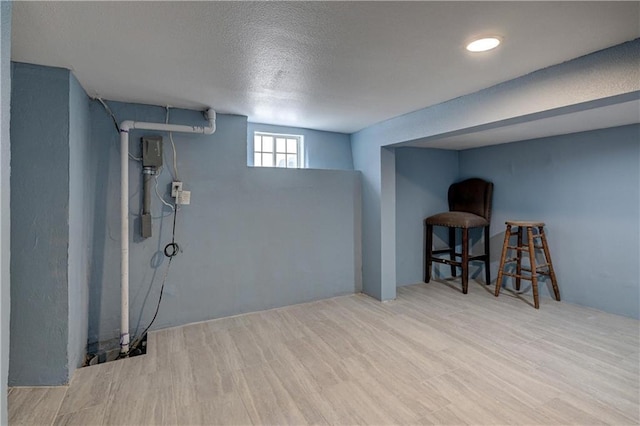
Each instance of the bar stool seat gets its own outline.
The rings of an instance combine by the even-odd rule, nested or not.
[[[455,212],[446,212],[433,215],[426,219],[429,224],[437,226],[467,228],[482,227],[489,226],[488,220],[475,214],[466,212]]]
[[[507,276],[515,278],[515,287],[519,292],[522,279],[531,281],[535,308],[539,310],[538,280],[538,276],[542,275],[546,275],[550,277],[556,301],[560,301],[560,294],[544,230],[545,223],[533,221],[505,221],[506,227],[505,236],[498,275],[495,288],[495,296],[498,297],[502,284],[503,277]],[[542,250],[545,258],[545,263],[537,264],[536,259],[535,250]],[[527,268],[522,266],[522,252],[527,253],[531,267]],[[516,273],[506,272],[505,265],[516,262]],[[513,235],[517,237],[517,244],[514,246],[510,245],[510,239]],[[526,230],[527,236],[527,244],[523,244],[523,230]],[[507,257],[510,250],[516,252],[516,256],[509,258]],[[518,228],[512,232],[512,227]],[[535,240],[541,240],[538,245]],[[523,271],[527,273],[523,275]]]

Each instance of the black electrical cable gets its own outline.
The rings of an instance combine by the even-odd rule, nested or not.
[[[174,208],[174,212],[172,234],[172,241],[164,247],[164,255],[169,258],[162,281],[159,298],[154,315],[151,321],[142,333],[135,339],[130,347],[130,351],[135,348],[141,339],[143,339],[147,332],[156,320],[163,295],[165,284],[168,273],[173,257],[177,255],[179,251],[179,247],[177,243],[175,243],[175,235],[177,215],[177,204]],[[171,247],[171,251],[167,250]]]
[[[118,133],[120,133],[120,128],[118,124],[117,120],[111,109],[108,106],[101,98],[97,97],[96,99],[100,102],[110,116]]]
[[[101,98],[97,97],[96,98],[92,98],[99,101],[102,105],[105,110],[110,116],[112,120],[118,134],[120,134],[121,130],[114,114],[107,104],[106,104]],[[134,156],[129,152],[128,153],[129,157],[133,160],[137,161],[141,161],[141,158],[138,158]]]
[[[179,247],[177,243],[175,243],[175,232],[177,212],[177,204],[174,208],[174,215],[172,235],[172,242],[166,245],[164,249],[164,253],[166,257],[169,257],[170,261],[179,251]],[[171,249],[171,251],[167,250]]]

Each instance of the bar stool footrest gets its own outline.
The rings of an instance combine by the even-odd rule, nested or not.
[[[432,251],[432,255],[439,254],[448,253],[452,252],[453,249],[449,248],[447,249],[442,249],[434,250]]]
[[[434,257],[433,259],[432,257],[432,261],[438,263],[445,264],[447,265],[460,267],[463,264],[460,262],[447,259],[439,258]]]

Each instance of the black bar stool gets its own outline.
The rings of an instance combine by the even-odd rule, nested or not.
[[[462,290],[465,295],[468,291],[468,266],[470,261],[481,260],[485,263],[486,284],[490,283],[489,251],[490,239],[489,230],[490,224],[493,184],[478,178],[472,178],[449,186],[448,194],[449,212],[441,213],[428,217],[424,220],[425,230],[425,283],[430,281],[432,270],[432,262],[450,265],[452,277],[456,277],[456,267],[462,267]],[[469,242],[468,233],[470,228],[484,227],[484,254],[472,256],[469,253]],[[433,250],[433,226],[449,227],[449,247],[445,249]],[[456,243],[455,228],[462,228],[462,253],[457,253],[455,249]],[[433,255],[448,253],[449,259],[440,258]]]

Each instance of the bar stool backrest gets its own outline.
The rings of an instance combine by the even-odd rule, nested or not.
[[[448,193],[449,211],[455,211],[466,212],[475,214],[484,218],[490,222],[491,218],[493,183],[484,180],[479,178],[472,178],[453,184],[449,188]]]

